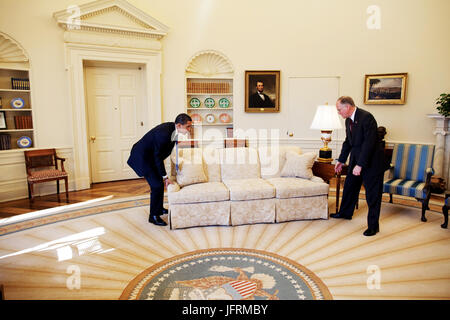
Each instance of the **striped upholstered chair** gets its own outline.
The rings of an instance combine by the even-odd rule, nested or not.
[[[429,209],[428,205],[431,193],[430,183],[431,177],[434,173],[433,167],[434,149],[434,145],[406,144],[396,144],[393,150],[390,173],[390,179],[384,182],[383,187],[383,192],[390,194],[390,203],[392,203],[392,195],[396,194],[415,198],[422,203],[422,215],[421,219],[423,222],[427,221],[425,217],[425,211]]]

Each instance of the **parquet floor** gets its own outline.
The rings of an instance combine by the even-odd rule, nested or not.
[[[69,192],[69,203],[66,202],[65,193],[61,194],[59,200],[56,194],[39,197],[36,197],[32,203],[29,199],[23,199],[0,203],[0,219],[34,211],[46,209],[89,200],[112,195],[116,198],[123,198],[149,194],[150,189],[147,183],[144,179],[127,180],[101,183],[92,184],[91,188],[85,190]],[[444,201],[443,195],[432,195],[429,207],[432,211],[441,212]],[[394,203],[420,208],[422,204],[412,198],[402,198],[394,195]],[[330,189],[330,196],[335,196],[335,182],[331,180]],[[389,199],[387,194],[383,194],[383,201],[388,203]],[[360,199],[365,199],[363,190],[360,194]],[[330,208],[330,212],[334,212],[334,208]],[[342,183],[341,185],[341,198],[342,196]]]
[[[0,218],[4,218],[20,214],[76,203],[112,195],[116,198],[123,198],[147,194],[149,194],[150,189],[147,182],[143,179],[134,179],[132,180],[128,180],[100,183],[92,184],[90,189],[69,192],[69,202],[66,202],[66,198],[64,193],[60,194],[59,200],[56,194],[38,197],[35,197],[32,203],[28,198],[0,203]]]

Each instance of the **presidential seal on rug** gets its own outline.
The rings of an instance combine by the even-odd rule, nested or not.
[[[315,300],[332,299],[330,292],[322,281],[313,273],[303,266],[291,260],[269,252],[247,249],[226,248],[228,249],[210,249],[191,252],[167,259],[147,269],[130,282],[119,299],[158,300]]]

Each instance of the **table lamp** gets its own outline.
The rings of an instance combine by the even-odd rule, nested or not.
[[[316,129],[321,130],[321,139],[324,143],[324,147],[320,149],[318,161],[321,162],[331,163],[333,161],[332,156],[332,150],[328,147],[328,143],[332,141],[331,137],[333,129],[341,129],[342,125],[340,120],[335,106],[326,104],[317,106],[316,112],[314,118],[310,127],[310,129]]]

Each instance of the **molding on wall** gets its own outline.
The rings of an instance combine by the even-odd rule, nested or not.
[[[54,17],[60,26],[65,30],[64,37],[66,60],[66,68],[68,75],[70,102],[72,111],[73,131],[74,184],[76,190],[86,189],[90,187],[91,178],[89,164],[89,149],[87,133],[87,122],[84,75],[84,61],[96,61],[118,63],[129,63],[141,65],[145,73],[144,80],[147,91],[143,93],[145,98],[144,106],[147,110],[149,128],[157,125],[162,121],[161,94],[162,45],[159,41],[168,32],[168,27],[142,11],[123,0],[98,0],[78,7],[73,5],[68,9],[54,13]]]
[[[22,65],[22,66],[29,67],[29,59],[27,54],[22,46],[16,41],[12,38],[6,34],[0,31],[0,63],[7,63],[5,64],[18,63]]]
[[[149,39],[153,38],[159,40],[167,34],[169,28],[154,18],[123,0],[99,0],[79,6],[69,6],[67,9],[56,12],[53,15],[59,26],[66,30],[75,30],[83,32],[102,33],[101,38],[106,34],[114,34],[122,36],[127,36],[145,38]],[[109,24],[104,20],[117,20],[117,16],[113,14],[118,14],[128,22],[122,25],[114,24]],[[97,19],[102,16],[103,19]]]
[[[206,51],[201,51],[193,55],[189,60],[185,69],[187,77],[193,76],[204,77],[233,77],[234,71],[233,66],[231,62],[226,56],[219,52],[214,50],[204,50]]]

